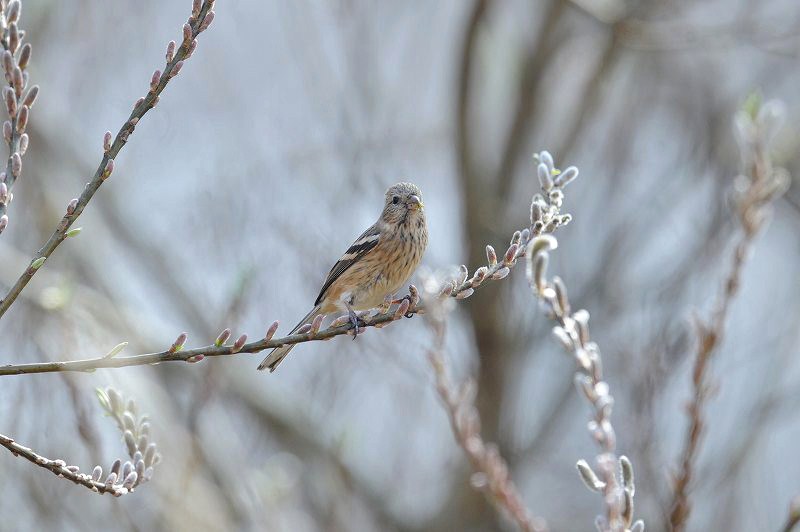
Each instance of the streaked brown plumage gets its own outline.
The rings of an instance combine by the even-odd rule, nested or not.
[[[426,248],[428,237],[423,205],[419,188],[412,183],[399,183],[387,189],[384,208],[378,221],[360,235],[330,271],[315,302],[315,307],[293,329],[292,334],[303,325],[313,320],[317,315],[346,310],[355,319],[353,311],[370,309],[379,306],[387,295],[396,293],[410,277],[418,265]],[[259,371],[268,367],[272,372],[295,345],[291,344],[273,349],[259,366]]]

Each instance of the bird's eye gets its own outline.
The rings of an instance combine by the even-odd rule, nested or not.
[[[401,199],[397,196],[393,196],[392,201],[393,204],[398,204],[400,200]]]

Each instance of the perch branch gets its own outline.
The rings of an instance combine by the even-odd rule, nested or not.
[[[67,371],[93,371],[97,369],[156,364],[164,362],[197,362],[206,357],[214,357],[242,353],[255,353],[284,345],[323,340],[350,333],[355,327],[351,324],[337,319],[327,329],[319,330],[320,323],[307,324],[296,333],[282,338],[272,338],[278,325],[273,323],[266,336],[257,341],[246,343],[246,336],[242,336],[231,346],[224,345],[231,333],[227,329],[213,345],[184,350],[185,334],[180,335],[173,346],[161,352],[122,357],[115,357],[118,351],[100,357],[80,360],[0,365],[0,376]],[[470,278],[466,265],[461,267],[459,277],[446,283],[438,296],[459,299],[468,298],[487,281],[504,279],[520,258],[525,257],[526,247],[531,237],[552,232],[558,227],[568,224],[571,219],[570,214],[560,214],[559,208],[561,200],[559,196],[552,206],[538,214],[539,218],[530,227],[514,233],[509,246],[503,256],[499,257],[492,246],[487,246],[488,265],[479,267]],[[392,311],[385,305],[376,315],[360,318],[359,328],[382,327],[405,316],[409,317],[425,311],[424,305],[420,304],[417,290],[412,286],[403,303]],[[572,167],[555,177],[557,182],[566,184],[577,176],[577,169]]]

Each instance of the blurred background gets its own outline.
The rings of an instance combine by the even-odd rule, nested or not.
[[[796,176],[788,194],[774,205],[772,224],[758,240],[712,371],[717,393],[708,406],[708,427],[697,466],[689,530],[778,530],[800,485],[800,362],[800,197],[799,174],[800,6],[795,2],[604,0],[388,2],[219,0],[213,26],[116,160],[116,169],[77,223],[84,232],[62,245],[0,323],[2,364],[101,356],[119,342],[130,341],[124,355],[162,350],[185,330],[191,347],[209,344],[224,326],[257,339],[276,318],[284,333],[309,309],[331,264],[379,213],[385,188],[399,180],[412,180],[423,190],[431,242],[422,263],[433,272],[484,264],[486,243],[504,250],[513,231],[526,226],[531,195],[539,189],[531,153],[548,148],[559,166],[578,165],[582,177],[566,190],[565,209],[575,220],[561,231],[550,269],[566,281],[573,306],[589,309],[616,405],[613,417],[621,452],[631,458],[637,474],[636,513],[652,531],[666,530],[671,481],[686,430],[693,335],[688,320],[694,309],[706,315],[724,274],[737,228],[730,195],[740,161],[732,130],[732,115],[753,89],[786,102],[789,117],[775,144],[775,161]],[[163,460],[150,483],[122,499],[95,495],[3,451],[0,456],[2,530],[157,530],[396,531],[513,530],[468,484],[470,469],[454,440],[425,356],[432,334],[417,317],[359,337],[300,345],[273,375],[254,371],[262,355],[71,374],[4,377],[0,391],[0,430],[41,453],[88,469],[126,455],[119,433],[95,400],[94,387],[111,385],[133,397],[150,417]],[[179,36],[192,2],[147,0],[123,2],[24,0],[21,24],[33,46],[30,79],[42,87],[28,130],[31,142],[0,246],[0,285],[4,290],[17,278],[97,167],[105,130],[117,131],[163,61],[166,42]],[[497,443],[529,508],[557,531],[591,530],[602,500],[582,485],[573,464],[597,453],[585,430],[590,411],[573,387],[573,361],[561,352],[519,269],[458,305],[449,327],[447,354],[457,379],[476,374],[484,437]]]

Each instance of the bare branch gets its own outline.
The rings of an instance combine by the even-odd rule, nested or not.
[[[48,240],[32,260],[30,265],[22,274],[0,302],[0,317],[2,317],[45,261],[66,238],[71,227],[105,180],[109,178],[114,169],[114,159],[127,142],[141,118],[158,103],[160,95],[171,79],[175,77],[196,48],[198,35],[207,28],[213,19],[214,13],[212,9],[215,0],[204,0],[198,11],[194,9],[183,29],[183,41],[178,45],[171,41],[167,49],[166,57],[167,61],[163,73],[156,71],[151,79],[150,88],[146,96],[138,99],[129,117],[111,143],[109,133],[103,138],[104,154],[93,177],[79,197],[68,204],[66,213]]]

